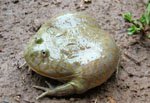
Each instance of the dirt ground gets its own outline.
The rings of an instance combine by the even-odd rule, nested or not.
[[[150,103],[150,46],[146,46],[141,43],[140,39],[140,35],[129,36],[126,32],[129,23],[125,22],[123,18],[122,19],[122,14],[126,13],[131,12],[133,17],[138,18],[144,12],[145,8],[145,3],[141,0],[94,0],[90,3],[85,3],[81,0],[0,0],[0,103]],[[55,81],[48,79],[37,74],[31,71],[28,71],[28,66],[20,68],[20,67],[25,61],[23,55],[23,51],[26,44],[30,37],[33,36],[40,26],[50,18],[57,14],[62,13],[68,11],[81,11],[90,15],[98,21],[99,25],[113,37],[120,48],[122,52],[122,58],[121,63],[118,74],[114,74],[109,80],[102,85],[98,87],[92,89],[85,93],[81,95],[76,95],[65,97],[45,97],[39,100],[34,99],[43,91],[32,88],[33,85],[37,85],[46,86],[45,80],[55,83]]]

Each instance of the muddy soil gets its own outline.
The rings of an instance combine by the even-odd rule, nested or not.
[[[139,42],[140,40],[140,35],[129,36],[126,32],[129,23],[125,22],[123,18],[122,19],[122,14],[126,13],[131,12],[133,17],[138,18],[144,12],[145,6],[145,0],[93,0],[89,3],[85,3],[81,0],[0,0],[0,103],[150,103],[150,47],[146,46]],[[85,93],[81,95],[76,95],[65,97],[45,97],[39,100],[34,99],[43,91],[32,88],[33,85],[37,85],[46,86],[44,81],[46,80],[55,84],[55,81],[49,79],[41,76],[33,72],[28,70],[28,66],[20,68],[20,67],[25,61],[23,55],[23,51],[26,44],[30,37],[34,35],[41,25],[49,19],[57,14],[62,13],[67,11],[81,11],[90,15],[97,20],[102,29],[106,31],[113,37],[120,48],[122,52],[122,58],[118,73],[113,75],[109,80],[102,85],[92,89]]]

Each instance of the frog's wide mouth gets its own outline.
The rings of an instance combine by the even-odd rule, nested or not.
[[[39,49],[36,47],[26,47],[24,52],[25,58],[26,61],[29,66],[33,68],[31,69],[38,71],[42,71],[46,68],[48,68],[48,66],[50,59],[49,61],[50,51],[49,53],[48,49]]]
[[[30,47],[26,47],[24,51],[25,58],[36,58],[39,54],[39,52],[34,50],[32,50],[34,49]]]
[[[26,61],[29,65],[29,66],[33,67],[37,65],[38,61],[37,63],[37,59],[40,63],[41,61],[41,59],[39,57],[39,51],[35,51],[34,49],[30,47],[26,47],[24,51],[24,56]]]

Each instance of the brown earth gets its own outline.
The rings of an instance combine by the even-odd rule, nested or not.
[[[90,3],[85,3],[81,0],[0,0],[0,103],[150,103],[150,46],[144,45],[140,39],[140,35],[129,36],[126,32],[129,23],[125,22],[123,18],[122,19],[122,14],[131,12],[134,18],[139,18],[145,9],[145,5],[144,0],[94,0]],[[34,99],[42,92],[31,87],[34,85],[40,85],[45,86],[47,85],[43,82],[48,79],[28,70],[28,66],[20,68],[20,67],[25,61],[23,57],[23,51],[26,44],[30,37],[33,36],[40,26],[50,18],[57,14],[62,13],[68,11],[81,11],[90,15],[97,20],[101,27],[109,33],[116,41],[122,52],[122,56],[121,65],[118,74],[114,74],[107,82],[100,86],[92,89],[85,93],[81,95],[76,95],[65,97],[45,97],[39,100]],[[54,84],[56,82],[51,80]]]

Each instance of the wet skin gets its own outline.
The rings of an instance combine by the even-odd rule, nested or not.
[[[71,94],[79,94],[84,92],[91,88],[98,86],[105,82],[112,74],[118,66],[120,58],[120,53],[119,49],[114,41],[111,36],[107,34],[103,31],[95,20],[87,15],[79,12],[70,12],[72,13],[67,13],[52,18],[42,26],[39,30],[29,41],[25,50],[25,59],[27,63],[31,68],[32,70],[41,75],[54,79],[58,80],[64,83],[64,84],[57,87],[53,87],[48,83],[49,88],[42,87],[38,86],[34,86],[35,88],[40,89],[46,91],[36,98],[38,99],[47,95],[58,96],[63,96]]]

